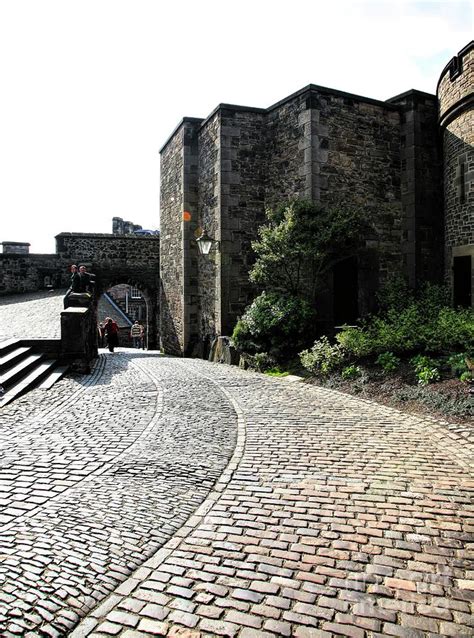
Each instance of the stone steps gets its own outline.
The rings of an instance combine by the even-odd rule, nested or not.
[[[0,407],[4,406],[41,383],[40,388],[48,389],[65,374],[69,366],[58,366],[57,358],[49,359],[42,353],[34,353],[31,347],[23,346],[21,340],[15,339],[10,339],[0,343]]]

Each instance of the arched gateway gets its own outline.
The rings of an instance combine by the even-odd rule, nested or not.
[[[89,271],[96,275],[95,296],[96,305],[102,294],[117,284],[127,284],[140,290],[145,300],[147,308],[147,325],[148,345],[150,349],[157,349],[159,345],[159,281],[159,236],[143,236],[87,233],[61,233],[56,237],[59,265],[64,271],[64,283],[67,284],[67,266],[73,263],[86,265]]]

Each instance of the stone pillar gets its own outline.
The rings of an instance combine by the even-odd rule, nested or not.
[[[327,179],[321,176],[321,167],[328,162],[328,127],[326,123],[321,122],[321,113],[318,100],[316,96],[310,96],[306,102],[307,109],[301,112],[298,117],[298,123],[303,132],[303,136],[299,143],[299,150],[303,150],[303,164],[299,170],[300,175],[305,177],[305,184],[304,197],[318,203],[321,199],[321,190],[327,188]]]
[[[61,312],[61,359],[70,364],[73,371],[85,374],[90,373],[93,360],[98,356],[97,343],[97,321],[91,296],[86,293],[73,293],[67,297],[67,308]]]
[[[112,233],[114,234],[118,234],[122,235],[123,233],[123,218],[117,217],[113,217],[112,220]]]
[[[432,255],[442,255],[443,221],[441,175],[441,155],[437,129],[436,99],[433,95],[412,90],[388,101],[401,107],[401,195],[403,210],[403,219],[402,223],[403,239],[402,248],[405,268],[410,286],[414,288],[422,281],[442,281],[442,259],[432,259]]]
[[[198,255],[195,232],[198,227],[198,140],[196,123],[185,122],[183,136],[183,208],[181,225],[182,231],[183,301],[183,354],[191,354],[198,340],[198,267],[197,263]]]

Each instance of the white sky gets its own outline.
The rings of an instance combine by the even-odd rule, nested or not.
[[[365,2],[300,0],[45,0],[0,0],[0,241],[30,241],[32,252],[55,252],[54,235],[62,231],[111,232],[112,216],[119,216],[148,228],[159,228],[159,150],[183,116],[205,117],[221,102],[260,107],[267,107],[310,83],[383,100],[413,88],[434,94],[441,70],[450,59],[472,39],[474,0],[454,0],[418,2],[399,0]]]

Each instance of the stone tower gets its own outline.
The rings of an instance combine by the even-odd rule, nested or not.
[[[445,249],[445,269],[447,281],[453,285],[453,300],[456,305],[471,306],[474,299],[474,122],[473,114],[474,106],[474,41],[470,41],[447,65],[442,72],[438,83],[437,92],[439,103],[439,113],[443,142],[444,172]]]

